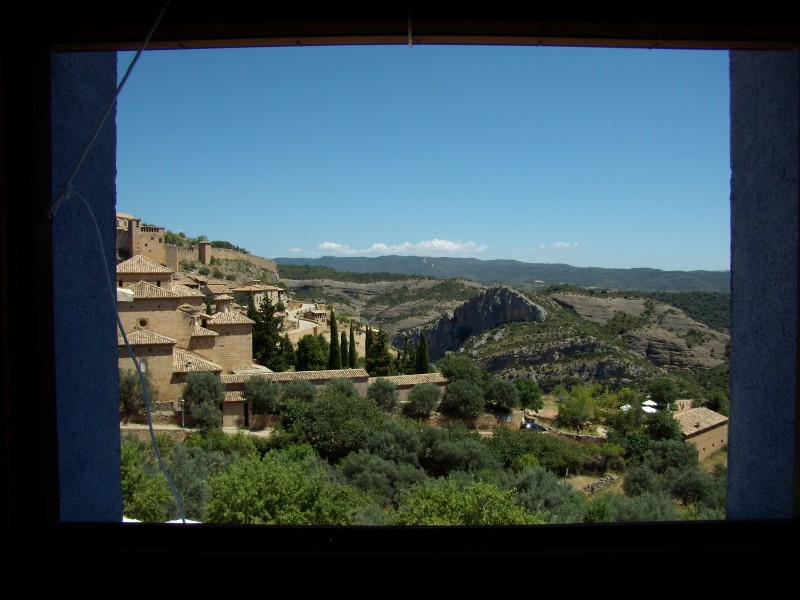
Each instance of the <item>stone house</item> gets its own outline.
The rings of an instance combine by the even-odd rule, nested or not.
[[[166,230],[162,227],[143,225],[138,217],[124,213],[116,212],[116,249],[119,256],[130,258],[138,255],[159,262],[166,262],[165,238]]]
[[[262,284],[259,279],[245,282],[240,286],[232,289],[231,292],[243,294],[247,294],[248,298],[252,298],[254,305],[258,309],[265,299],[273,305],[286,302],[286,291],[276,286]]]
[[[121,321],[133,353],[139,358],[142,369],[149,372],[158,391],[160,400],[175,403],[180,398],[187,373],[198,371],[209,371],[219,374],[252,368],[252,321],[238,311],[232,310],[228,301],[217,301],[217,311],[210,315],[204,312],[204,293],[171,280],[171,270],[145,257],[135,256],[117,266],[118,299],[117,306]],[[133,369],[129,353],[120,331],[118,335],[119,369]]]
[[[711,454],[727,446],[728,440],[728,418],[705,407],[699,407],[677,412],[673,415],[681,427],[684,441],[692,444],[697,448],[699,460],[703,460]]]

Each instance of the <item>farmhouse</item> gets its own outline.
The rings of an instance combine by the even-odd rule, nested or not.
[[[699,407],[677,412],[673,415],[680,425],[685,441],[694,445],[698,451],[698,459],[702,460],[711,454],[726,446],[728,442],[728,418],[707,408]]]

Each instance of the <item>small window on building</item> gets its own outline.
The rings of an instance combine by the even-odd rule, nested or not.
[[[140,358],[139,360],[140,368],[142,372],[143,373],[147,372],[147,358]]]

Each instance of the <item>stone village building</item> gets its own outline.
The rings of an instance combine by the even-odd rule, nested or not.
[[[252,361],[252,327],[254,322],[243,313],[244,309],[234,304],[232,296],[222,293],[210,294],[214,312],[206,314],[206,294],[201,290],[181,283],[172,270],[145,256],[137,255],[117,265],[117,307],[127,339],[143,370],[149,372],[161,402],[176,410],[180,410],[180,400],[188,373],[206,371],[218,374],[225,385],[225,400],[223,404],[223,427],[247,427],[250,423],[250,411],[241,393],[248,377],[259,376],[278,383],[301,379],[320,387],[334,378],[351,378],[360,394],[366,395],[368,386],[373,380],[364,369],[275,373]],[[385,377],[397,386],[400,401],[405,401],[414,385],[433,383],[444,389],[448,380],[438,373]],[[134,369],[122,333],[118,331],[118,365],[120,369]],[[251,282],[250,288],[271,288]]]

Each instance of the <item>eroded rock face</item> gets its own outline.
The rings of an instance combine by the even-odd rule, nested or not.
[[[547,316],[546,310],[519,293],[505,286],[490,288],[478,296],[462,304],[450,313],[444,315],[434,323],[409,332],[409,340],[415,342],[423,331],[428,345],[430,361],[436,361],[448,351],[460,348],[470,336],[477,335],[508,322],[542,322]],[[397,335],[394,340],[395,345],[403,346],[403,335]]]

